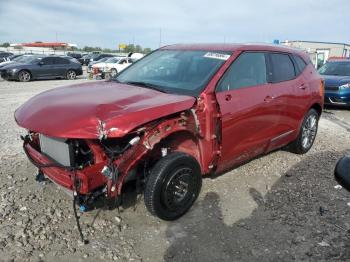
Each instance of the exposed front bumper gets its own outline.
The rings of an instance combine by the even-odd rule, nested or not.
[[[48,178],[59,185],[69,190],[74,190],[74,179],[80,183],[78,183],[79,187],[78,190],[80,194],[87,194],[92,192],[107,183],[106,178],[102,175],[101,171],[105,165],[103,162],[87,167],[81,170],[70,170],[65,168],[57,167],[39,167],[45,165],[53,164],[53,161],[34,148],[30,143],[24,143],[24,149],[27,155],[30,159],[44,174]]]
[[[18,74],[17,70],[16,72],[5,70],[0,70],[1,79],[2,78],[6,80],[18,80]]]
[[[350,105],[350,90],[340,90],[338,91],[326,91],[325,94],[325,104],[332,105],[341,105],[346,106]]]

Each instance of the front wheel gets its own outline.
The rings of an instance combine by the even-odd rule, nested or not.
[[[144,194],[144,198],[145,204],[149,212],[158,217],[164,220],[174,220],[180,217],[188,211],[198,197],[202,183],[201,170],[197,161],[191,156],[187,154],[179,152],[173,152],[159,160],[155,165],[150,174],[147,181]]]
[[[28,71],[24,70],[20,71],[18,74],[18,78],[20,82],[29,82],[31,79],[31,75]]]
[[[76,72],[73,70],[68,70],[66,74],[66,79],[68,80],[72,80],[76,79]]]
[[[111,71],[110,75],[111,77],[115,77],[118,73],[116,69],[114,68],[112,68]]]
[[[294,153],[300,154],[304,154],[308,152],[311,148],[314,142],[317,133],[318,127],[319,114],[318,113],[315,109],[310,109],[306,115],[305,116],[301,127],[297,139],[290,144],[290,150]]]

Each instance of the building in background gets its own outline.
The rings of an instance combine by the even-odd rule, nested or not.
[[[68,51],[70,51],[74,49],[74,48],[78,46],[75,44],[59,42],[34,42],[32,43],[14,43],[9,45],[11,46],[7,47],[2,47],[1,46],[0,51],[6,51],[11,52],[17,54],[29,53],[46,54],[64,54]]]
[[[311,61],[313,62],[316,68],[318,68],[324,64],[329,58],[350,58],[350,45],[343,43],[322,42],[312,41],[291,41],[285,40],[287,41],[281,42],[281,44],[296,48],[300,48],[310,54]]]

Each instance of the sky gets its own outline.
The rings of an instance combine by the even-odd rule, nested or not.
[[[105,48],[117,48],[119,43],[136,44],[154,49],[166,44],[209,42],[221,43],[238,42],[272,42],[275,38],[281,41],[288,40],[305,40],[350,43],[350,30],[348,19],[350,8],[350,0],[218,0],[214,1],[204,0],[150,0],[144,1],[128,0],[0,0],[0,43],[4,42],[19,43],[37,41],[49,42],[58,40],[62,42],[75,43],[80,47],[89,46],[97,46]]]

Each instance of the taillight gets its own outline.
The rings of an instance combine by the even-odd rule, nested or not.
[[[324,80],[321,80],[320,84],[319,91],[320,96],[324,97],[325,90],[324,89]]]

